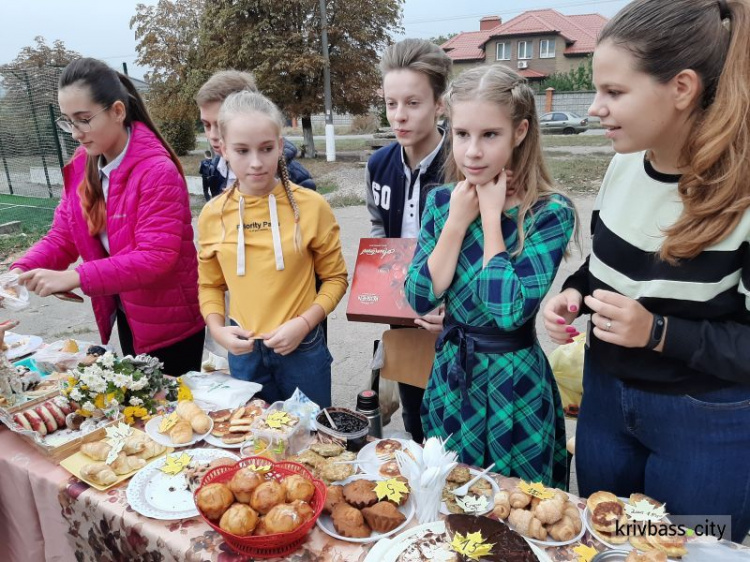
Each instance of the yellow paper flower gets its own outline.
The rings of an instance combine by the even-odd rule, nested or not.
[[[84,417],[91,417],[93,413],[93,412],[90,411],[85,409],[80,409],[76,412],[80,415]]]
[[[98,394],[95,399],[94,401],[94,405],[100,410],[104,408],[105,404],[105,396],[102,394]]]

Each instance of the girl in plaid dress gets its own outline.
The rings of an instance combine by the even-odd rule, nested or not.
[[[553,280],[575,227],[576,215],[572,202],[552,188],[552,181],[542,158],[534,94],[521,76],[504,66],[496,65],[468,70],[456,78],[445,97],[452,130],[452,156],[446,176],[458,182],[432,190],[426,203],[417,249],[405,283],[407,296],[416,313],[423,314],[444,303],[446,308],[445,328],[438,341],[435,361],[420,413],[426,436],[449,438],[448,444],[464,463],[484,467],[495,461],[497,472],[562,488],[566,486],[565,428],[560,400],[548,361],[537,340],[534,328],[536,313]],[[513,183],[509,189],[507,168],[513,171]]]

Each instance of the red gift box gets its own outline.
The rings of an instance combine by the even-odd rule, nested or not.
[[[360,242],[346,314],[348,320],[354,321],[414,326],[414,320],[418,316],[408,303],[404,291],[404,281],[415,251],[417,238],[362,238]]]

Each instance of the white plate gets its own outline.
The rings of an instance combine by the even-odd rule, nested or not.
[[[5,343],[8,347],[6,353],[6,357],[11,361],[29,354],[37,350],[43,343],[43,339],[35,335],[23,335],[8,331],[5,334]]]
[[[316,523],[321,530],[327,534],[339,540],[357,543],[367,543],[374,542],[397,533],[402,530],[408,525],[414,514],[415,509],[414,505],[414,501],[411,496],[405,504],[397,509],[406,516],[405,521],[399,526],[387,533],[378,533],[373,531],[369,537],[363,538],[351,538],[342,536],[337,533],[335,529],[330,514],[321,513]],[[373,480],[386,480],[381,477],[375,478],[369,475],[360,474],[332,484],[345,485],[353,481],[362,479]]]
[[[146,433],[156,442],[169,447],[178,448],[194,445],[209,435],[213,428],[213,420],[211,420],[210,426],[208,432],[204,434],[199,434],[193,431],[193,439],[188,442],[180,444],[176,444],[165,434],[160,433],[158,430],[160,424],[164,416],[160,415],[150,419],[145,426]]]
[[[416,526],[391,539],[384,539],[378,542],[369,552],[364,562],[396,562],[401,554],[410,546],[416,542],[428,532],[432,532],[437,534],[441,534],[445,532],[445,522],[442,520]],[[552,562],[548,555],[540,548],[527,540],[530,547],[540,562]],[[439,562],[439,558],[435,558],[435,562]]]
[[[492,511],[494,504],[494,495],[500,491],[498,484],[492,478],[485,474],[481,479],[489,482],[491,486],[492,492],[488,499],[488,508],[484,511],[475,513],[475,515],[484,515]],[[445,503],[446,502],[441,502],[440,513],[447,515],[451,514]],[[472,478],[482,472],[472,468],[468,468]],[[442,489],[441,494],[442,496]]]
[[[223,442],[221,438],[213,436],[210,432],[203,438],[207,443],[215,447],[227,449],[240,449],[244,443],[248,440],[252,439],[252,435],[249,436],[247,440],[240,443],[234,444],[227,444]]]
[[[377,458],[376,452],[376,448],[378,441],[374,441],[365,445],[359,452],[357,456],[358,465],[361,471],[369,475],[382,479],[384,477],[379,473],[379,469],[386,461],[382,461]],[[406,445],[409,440],[399,439],[392,439],[402,444],[403,450],[406,450]]]
[[[239,460],[237,455],[213,449],[193,449],[185,451],[177,451],[150,464],[139,471],[131,480],[126,490],[126,495],[128,502],[134,511],[147,517],[163,520],[176,520],[188,518],[199,515],[193,496],[188,487],[184,471],[176,475],[168,475],[160,470],[166,461],[168,457],[178,456],[184,453],[189,455],[195,460],[212,461],[218,458],[229,457]]]

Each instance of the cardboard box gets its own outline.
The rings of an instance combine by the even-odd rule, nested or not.
[[[404,383],[425,389],[434,363],[436,334],[423,329],[406,329],[388,330],[383,334],[381,343],[384,347],[384,364],[380,371],[381,377],[387,379]]]
[[[362,238],[360,242],[346,314],[348,320],[355,321],[399,325],[414,326],[414,320],[418,316],[408,303],[404,293],[404,281],[415,251],[417,239],[412,238]]]

